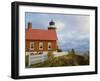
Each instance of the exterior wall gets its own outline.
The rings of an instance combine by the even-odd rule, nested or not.
[[[40,50],[39,49],[39,42],[43,42],[43,51],[48,51],[48,42],[51,42],[51,45],[52,51],[56,51],[57,49],[57,44],[56,40],[52,41],[45,41],[47,40],[43,41],[38,40],[36,41],[37,40],[33,41],[34,43],[34,50],[31,50],[30,47],[30,42],[32,42],[32,40],[26,40],[26,49],[25,47],[26,51],[31,51],[29,52],[36,51],[42,51]]]

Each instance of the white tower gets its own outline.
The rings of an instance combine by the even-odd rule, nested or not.
[[[50,29],[51,31],[51,29],[55,30],[56,29],[55,24],[55,23],[52,19],[49,23],[49,25],[48,29]]]

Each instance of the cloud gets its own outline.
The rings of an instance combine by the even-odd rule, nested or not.
[[[28,21],[32,22],[33,26],[33,28],[38,29],[47,29],[49,25],[49,23],[53,18],[53,20],[55,23],[57,29],[58,43],[60,48],[64,50],[70,49],[73,48],[80,50],[90,49],[89,48],[89,28],[90,30],[89,16],[81,15],[75,15],[69,14],[63,15],[65,14],[61,15],[63,14],[52,14],[48,13],[50,14],[43,13],[45,14],[41,13],[43,14],[39,13],[26,13],[26,25]]]
[[[65,26],[65,24],[63,22],[59,21],[55,21],[57,32],[62,31],[62,30]]]
[[[90,28],[90,20],[89,22],[90,18],[89,16],[79,16],[75,18],[75,24],[77,25],[75,25],[78,31],[82,33],[88,33]]]

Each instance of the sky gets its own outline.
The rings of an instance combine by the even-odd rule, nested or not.
[[[52,19],[55,23],[55,24],[58,40],[58,44],[59,48],[66,51],[72,49],[72,48],[79,52],[89,51],[89,34],[90,30],[89,32],[90,22],[89,24],[90,19],[89,15],[86,15],[82,14],[84,15],[80,14],[82,15],[76,14],[77,15],[73,14],[62,14],[56,13],[58,14],[44,13],[38,13],[30,12],[26,12],[25,15],[25,25],[27,29],[27,24],[28,22],[32,22],[32,27],[35,29],[47,29],[49,25],[49,23]]]

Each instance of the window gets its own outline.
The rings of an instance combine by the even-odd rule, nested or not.
[[[34,42],[30,42],[30,49],[33,50],[34,50]]]
[[[43,42],[39,42],[39,50],[43,50]]]
[[[51,42],[48,42],[48,50],[51,50],[53,48],[51,46]]]

